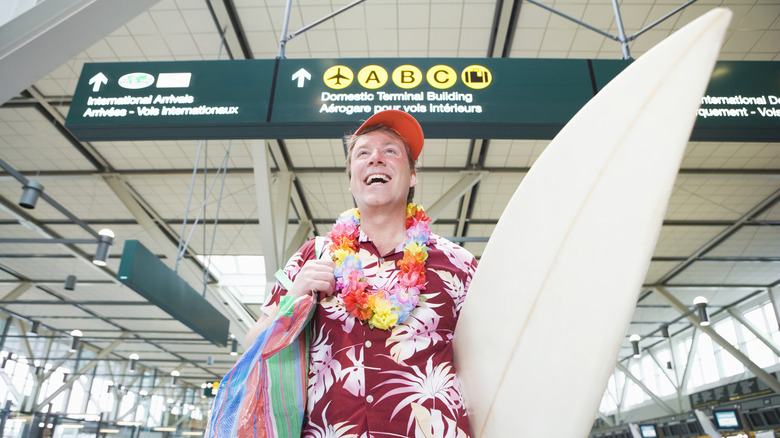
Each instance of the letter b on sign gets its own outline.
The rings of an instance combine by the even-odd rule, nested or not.
[[[392,79],[395,85],[401,88],[408,89],[414,88],[420,84],[422,80],[422,72],[417,67],[410,65],[402,65],[395,69],[392,74]]]

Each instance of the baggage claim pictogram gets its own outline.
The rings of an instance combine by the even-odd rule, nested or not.
[[[318,113],[336,113],[349,114],[374,113],[389,109],[403,110],[410,113],[475,114],[484,112],[482,105],[474,104],[474,96],[471,92],[446,91],[459,82],[469,88],[477,91],[488,87],[492,81],[492,73],[486,68],[480,65],[471,65],[465,68],[458,74],[452,67],[445,65],[437,65],[430,68],[425,73],[415,66],[407,64],[396,68],[391,72],[379,65],[369,65],[362,68],[356,74],[349,67],[342,65],[331,66],[323,73],[323,83],[332,90],[343,90],[355,82],[362,88],[375,91],[364,91],[348,93],[337,91],[322,91],[321,96],[321,106]],[[394,92],[379,90],[390,82],[404,91]],[[424,82],[440,91],[415,91]],[[298,86],[302,87],[299,74],[292,80],[298,80]]]

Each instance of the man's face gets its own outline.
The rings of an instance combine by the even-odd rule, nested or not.
[[[409,189],[417,184],[417,177],[415,172],[410,169],[406,148],[402,140],[381,130],[377,130],[360,136],[357,140],[351,152],[350,175],[350,189],[359,207],[405,206]]]

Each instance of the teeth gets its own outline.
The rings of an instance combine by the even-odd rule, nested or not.
[[[366,178],[366,184],[370,185],[374,183],[385,183],[389,181],[389,179],[387,176],[379,174],[373,174],[375,175],[371,175]]]

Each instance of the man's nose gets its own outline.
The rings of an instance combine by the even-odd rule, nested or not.
[[[377,148],[373,150],[372,151],[369,158],[369,162],[372,163],[383,162],[383,159],[381,151],[379,148]]]

